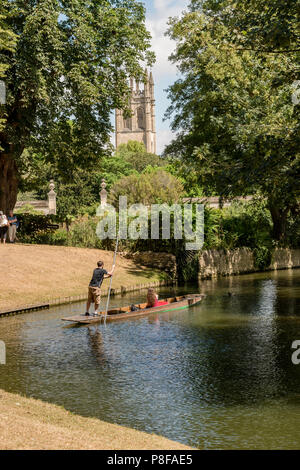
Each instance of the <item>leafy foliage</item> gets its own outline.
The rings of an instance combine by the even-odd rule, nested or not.
[[[128,144],[121,145],[115,154],[98,158],[89,169],[85,169],[70,167],[67,173],[63,172],[55,163],[48,163],[45,159],[44,155],[40,153],[36,153],[25,150],[22,159],[22,167],[24,175],[20,188],[25,192],[33,192],[42,199],[46,198],[50,179],[54,179],[58,196],[57,200],[58,208],[58,215],[60,220],[69,223],[81,214],[89,213],[91,215],[95,215],[97,205],[99,204],[99,192],[101,188],[101,180],[105,179],[108,191],[119,180],[124,177],[134,174],[138,174],[148,168],[151,170],[152,166],[161,167],[165,162],[156,155],[147,153],[144,145],[135,141],[129,141]]]
[[[130,162],[123,159],[122,157],[117,154],[105,157],[101,160],[99,167],[98,176],[106,180],[105,181],[109,190],[114,183],[115,183],[123,177],[128,176],[134,172],[134,170]]]
[[[11,53],[14,51],[16,44],[16,36],[8,27],[5,21],[5,17],[2,15],[0,15],[0,52],[7,54]],[[6,115],[4,109],[2,109],[0,104],[0,131],[3,129],[6,121]],[[9,66],[4,62],[0,61],[0,80],[5,78],[5,74]],[[0,151],[1,149],[1,143],[0,145]]]
[[[98,239],[96,233],[96,227],[99,220],[95,217],[90,217],[84,214],[84,216],[77,218],[71,226],[67,235],[66,243],[64,244],[71,246],[90,248],[97,248],[101,249],[105,248],[105,243]]]
[[[125,161],[130,164],[132,168],[138,172],[144,171],[147,166],[158,167],[165,165],[165,161],[155,154],[147,152],[145,146],[141,143],[133,140],[129,140],[127,144],[120,144],[116,152],[115,158],[119,158]]]
[[[0,155],[0,205],[5,210],[14,205],[16,198],[19,181],[22,175],[22,155],[25,148],[43,153],[47,160],[55,164],[64,175],[74,168],[88,168],[98,158],[110,152],[110,114],[113,109],[127,109],[130,90],[127,78],[133,76],[141,80],[145,77],[140,63],[145,62],[151,65],[154,59],[153,54],[149,52],[150,36],[145,27],[145,7],[135,0],[77,0],[73,1],[43,0],[34,3],[23,0],[1,0],[0,12],[7,15],[8,26],[18,37],[18,44],[15,52],[10,54],[0,51],[0,63],[4,63],[7,68],[7,125],[0,135],[0,141],[3,151]]]
[[[286,242],[286,219],[298,204],[300,167],[299,105],[295,106],[292,101],[292,77],[287,78],[288,71],[295,68],[295,58],[292,54],[277,56],[260,54],[249,50],[239,50],[230,40],[231,30],[224,13],[233,5],[233,1],[212,1],[192,2],[192,7],[183,17],[170,20],[169,36],[177,42],[177,50],[171,57],[183,76],[169,88],[169,97],[173,100],[166,116],[173,117],[172,128],[179,134],[166,151],[198,176],[198,185],[222,196],[244,195],[258,193],[267,198],[274,224],[273,237]],[[201,3],[201,10],[196,8]]]
[[[299,14],[300,4],[299,0],[230,0],[226,1],[210,0],[192,0],[191,7],[194,10],[202,9],[217,21],[224,22],[230,27],[230,33],[229,40],[234,43],[237,47],[243,48],[247,48],[266,53],[288,53],[300,51],[299,44]]]
[[[111,203],[117,207],[120,196],[127,196],[128,204],[138,204],[140,203],[145,205],[159,203],[172,203],[178,201],[183,194],[183,187],[180,181],[169,173],[162,169],[155,169],[155,168],[140,174],[133,174],[127,177],[121,178],[118,182],[114,184],[109,194]]]
[[[55,223],[56,221],[54,216],[46,216],[43,214],[38,214],[33,212],[29,212],[25,209],[23,213],[18,212],[17,217],[20,224],[17,235],[19,240],[25,243],[48,243],[51,236],[55,231],[56,229]]]
[[[268,247],[262,246],[255,248],[253,252],[254,256],[254,264],[256,268],[262,271],[263,270],[267,269],[270,265],[272,260],[272,256],[271,252]]]
[[[231,207],[223,209],[218,209],[206,208],[205,213],[205,240],[204,249],[218,248],[231,249],[246,246],[253,249],[262,246],[267,246],[272,247],[272,239],[271,235],[272,229],[272,224],[271,215],[264,200],[255,200],[248,203],[234,203]]]
[[[4,54],[13,53],[15,49],[16,45],[16,39],[17,37],[8,27],[5,16],[1,14],[0,17],[0,51]],[[4,78],[6,70],[8,69],[8,63],[7,65],[4,61],[0,63],[0,79]]]

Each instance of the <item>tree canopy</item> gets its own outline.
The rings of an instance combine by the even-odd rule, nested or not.
[[[2,0],[0,10],[7,18],[7,26],[18,38],[16,50],[0,50],[0,61],[6,68],[7,105],[1,112],[7,115],[7,123],[0,133],[0,144],[3,149],[0,154],[0,206],[2,210],[7,210],[15,205],[18,187],[22,174],[22,154],[26,147],[43,153],[49,162],[55,161],[63,173],[75,167],[89,167],[92,161],[107,153],[110,146],[109,135],[111,130],[110,113],[115,108],[127,110],[130,88],[126,78],[133,76],[142,80],[145,74],[140,64],[144,62],[150,65],[155,60],[150,50],[150,35],[145,28],[145,10],[142,4],[134,0],[74,0],[70,1],[42,0],[35,2],[20,0]]]
[[[142,172],[147,166],[152,166],[152,167],[165,165],[165,161],[156,154],[147,152],[146,148],[144,144],[134,140],[130,140],[125,144],[120,144],[116,151],[115,157],[122,159],[131,165],[133,169],[138,172]]]
[[[279,53],[283,54],[296,52],[300,52],[299,40],[300,36],[299,24],[300,0],[242,0],[191,0],[191,11],[203,11],[217,22],[225,23],[230,29],[227,39],[239,48],[255,50],[260,52],[269,53]]]
[[[4,16],[0,14],[0,52],[6,54],[14,51],[16,44],[16,37],[12,31],[8,29]],[[0,92],[3,93],[3,101],[5,101],[6,95],[5,85],[3,80],[5,77],[5,73],[8,67],[8,65],[4,62],[0,62],[0,80],[3,81],[4,87],[1,83],[1,88]],[[2,109],[0,112],[0,132],[3,128],[5,123],[5,113]],[[1,101],[0,106],[6,104]]]
[[[178,201],[183,196],[184,190],[182,183],[174,176],[162,169],[154,169],[154,168],[140,175],[138,174],[133,174],[126,177],[122,178],[113,185],[109,194],[110,202],[118,208],[119,196],[127,196],[128,204],[145,204],[143,205],[166,203],[171,204]]]
[[[293,78],[288,76],[288,71],[295,68],[296,55],[292,54],[273,55],[237,48],[235,42],[227,40],[231,35],[231,25],[227,20],[225,13],[230,7],[235,8],[237,2],[221,1],[193,1],[190,9],[181,19],[175,18],[170,21],[169,36],[177,42],[177,48],[171,59],[177,65],[183,77],[168,89],[172,103],[166,115],[173,118],[172,125],[178,136],[166,151],[197,172],[198,182],[201,186],[224,196],[241,195],[257,192],[268,199],[274,223],[274,236],[279,239],[284,236],[286,216],[298,206],[300,161],[299,146],[299,107],[292,102],[292,90]],[[249,19],[244,8],[240,10],[241,18]],[[202,9],[195,8],[201,4]]]
[[[1,53],[5,54],[9,52],[13,52],[15,48],[16,44],[16,36],[8,27],[6,22],[6,18],[2,15],[0,15],[0,49]],[[0,66],[0,78],[4,78],[6,70],[9,67],[7,63],[1,61]]]

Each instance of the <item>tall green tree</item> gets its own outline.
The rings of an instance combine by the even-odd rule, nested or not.
[[[0,208],[5,211],[14,206],[22,173],[22,154],[26,147],[42,153],[49,162],[55,162],[63,173],[68,173],[70,168],[79,167],[88,168],[94,159],[109,152],[109,134],[111,130],[110,113],[113,108],[126,109],[130,90],[127,79],[131,75],[143,80],[144,72],[140,65],[143,60],[150,65],[155,60],[149,49],[150,36],[145,27],[145,10],[142,4],[134,0],[42,0],[38,2],[25,0],[1,0],[0,13],[7,15],[9,28],[18,36],[16,52],[8,54],[1,51],[0,60],[7,68],[7,103],[5,110],[7,121],[5,129],[0,132],[0,144],[3,149],[0,154]]]
[[[0,16],[0,50],[2,54],[7,54],[13,52],[15,48],[16,44],[16,36],[8,27],[5,16],[1,15]],[[1,61],[0,64],[0,78],[4,78],[8,65],[5,61]]]
[[[174,176],[162,169],[156,168],[152,168],[140,175],[136,173],[122,178],[113,185],[109,193],[109,200],[117,209],[120,196],[127,196],[128,204],[143,204],[147,205],[152,204],[161,204],[166,203],[171,204],[180,200],[184,193],[184,189],[182,183]]]
[[[168,89],[172,104],[168,111],[168,116],[173,118],[173,129],[178,133],[177,137],[169,147],[167,151],[197,172],[199,184],[224,196],[244,195],[256,192],[267,198],[274,225],[274,238],[281,240],[285,237],[287,216],[298,206],[300,166],[299,106],[292,103],[292,79],[287,80],[287,71],[295,68],[295,56],[291,54],[281,55],[265,54],[254,51],[237,48],[235,42],[230,42],[231,32],[230,26],[222,15],[229,5],[235,3],[226,0],[201,2],[201,10],[195,7],[198,2],[192,2],[192,8],[180,19],[176,18],[170,21],[169,35],[177,42],[176,51],[171,58],[177,65],[183,77]]]
[[[192,11],[198,11],[202,10],[217,22],[226,23],[230,28],[230,42],[234,42],[237,46],[266,53],[289,53],[300,52],[299,40],[300,40],[299,20],[300,10],[300,0],[221,0],[191,0],[190,7]]]
[[[152,167],[165,165],[166,162],[156,154],[147,152],[146,148],[144,144],[140,142],[132,140],[130,140],[125,144],[120,144],[116,150],[115,157],[122,159],[130,164],[135,171],[142,172],[148,166],[152,166]]]
[[[8,27],[6,23],[4,15],[0,15],[0,53],[4,54],[8,54],[13,52],[15,48],[16,44],[16,37],[12,31]],[[5,94],[6,96],[5,87],[5,73],[8,67],[7,63],[0,61],[0,80],[2,81],[1,86],[1,90],[3,101],[5,100]],[[0,132],[3,127],[5,123],[5,116],[4,109],[0,108]],[[0,106],[3,105],[5,104],[1,102]]]

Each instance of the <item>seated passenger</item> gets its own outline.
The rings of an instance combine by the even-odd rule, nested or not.
[[[169,302],[162,301],[158,301],[158,296],[153,288],[149,288],[148,290],[147,299],[147,307],[145,308],[151,308],[160,306],[169,304],[167,303]]]

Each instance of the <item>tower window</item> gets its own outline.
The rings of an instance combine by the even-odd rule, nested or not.
[[[143,108],[138,108],[137,111],[137,118],[138,128],[143,129],[145,128],[144,117],[144,112]]]
[[[127,129],[131,129],[131,118],[126,118],[128,119],[124,119],[124,128]]]

